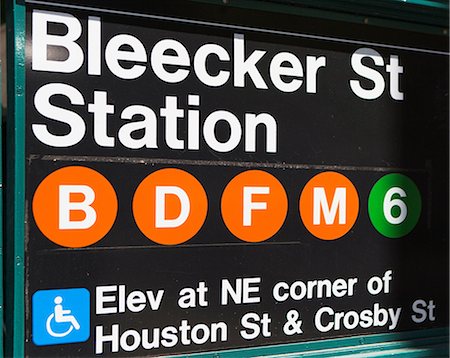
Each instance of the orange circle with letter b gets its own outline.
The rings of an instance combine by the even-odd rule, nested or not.
[[[313,177],[304,187],[300,197],[299,207],[301,219],[308,231],[316,237],[323,240],[335,240],[345,235],[353,226],[357,218],[359,211],[359,200],[357,190],[350,180],[342,174],[335,172],[323,172]]]
[[[80,166],[72,166],[59,169],[48,175],[39,185],[34,194],[32,205],[33,216],[40,231],[51,241],[61,246],[73,248],[85,247],[94,244],[105,236],[109,231],[114,223],[117,214],[118,206],[116,194],[113,187],[105,177],[93,169]]]

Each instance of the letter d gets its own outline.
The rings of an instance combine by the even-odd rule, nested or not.
[[[184,190],[179,187],[175,186],[155,186],[156,193],[155,198],[155,228],[173,228],[178,227],[185,223],[189,215],[190,211],[190,202],[189,198],[187,194]],[[181,209],[178,217],[171,219],[166,218],[166,195],[175,195],[179,200],[181,205]]]
[[[59,185],[59,230],[80,229],[87,229],[93,226],[96,222],[97,216],[95,209],[91,205],[95,199],[95,192],[91,187],[84,185]],[[73,211],[82,211],[85,215],[84,219],[80,220],[72,220],[69,214]],[[83,201],[71,201],[71,194],[81,194],[85,197]]]

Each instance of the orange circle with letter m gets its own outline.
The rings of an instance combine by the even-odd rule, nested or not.
[[[300,215],[303,222],[308,231],[316,237],[323,240],[334,240],[340,238],[350,231],[354,224],[357,218],[359,210],[359,200],[357,190],[350,180],[342,174],[335,172],[323,172],[313,177],[306,185],[303,189],[300,197],[299,206]]]

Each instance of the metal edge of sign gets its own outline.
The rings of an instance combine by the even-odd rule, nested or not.
[[[209,357],[220,358],[231,358],[239,356],[241,358],[261,357],[284,358],[304,357],[311,358],[315,357],[319,358],[348,357],[357,358],[402,356],[409,357],[443,357],[448,356],[449,348],[449,328],[437,328],[428,330],[377,334],[362,336],[355,336],[322,340],[247,348],[169,356],[169,358],[205,358]]]
[[[24,357],[25,330],[24,326],[25,310],[24,302],[25,294],[24,262],[25,232],[25,98],[25,6],[22,0],[7,0],[6,4],[7,26],[7,53],[9,65],[7,69],[8,81],[7,87],[8,97],[6,132],[6,190],[5,235],[5,268],[6,272],[5,287],[6,296],[5,307],[5,355],[13,357]]]
[[[4,279],[3,272],[3,239],[4,241],[3,228],[4,228],[3,223],[4,218],[3,213],[3,198],[4,200],[3,189],[3,147],[4,138],[3,131],[3,116],[2,105],[3,107],[2,98],[3,100],[2,92],[3,88],[2,87],[3,74],[2,70],[3,64],[0,56],[0,119],[1,117],[0,126],[0,214],[2,218],[0,221],[0,322],[4,322],[4,307],[3,303],[4,299],[3,294]],[[4,357],[3,344],[3,334],[0,334],[0,357]],[[3,16],[1,6],[0,8],[0,18],[2,14]],[[2,39],[0,34],[0,45],[2,40]]]
[[[129,11],[112,10],[100,7],[66,4],[43,0],[24,0],[24,2],[28,4],[53,6],[77,10],[91,10],[116,15],[123,15],[162,20],[181,23],[203,25],[230,29],[251,31],[270,34],[281,35],[317,40],[332,41],[330,42],[353,44],[377,46],[387,48],[392,48],[401,50],[425,53],[448,56],[450,55],[449,51],[441,51],[417,47],[392,45],[387,43],[382,43],[367,41],[355,40],[343,38],[306,34],[297,32],[277,30],[249,26],[237,25],[233,25],[217,22],[198,20],[193,20],[185,18],[157,15],[142,14]]]
[[[196,2],[247,9],[289,14],[323,19],[398,29],[428,34],[448,36],[448,6],[434,1],[420,0],[409,1],[403,0],[392,0],[388,5],[388,2],[378,2],[375,7],[373,2],[363,1],[358,4],[350,1],[339,1],[317,2],[305,0],[294,1],[295,7],[292,2],[278,2],[254,0],[241,0],[237,1],[227,0],[191,0]],[[352,11],[357,5],[360,11]],[[400,6],[405,10],[403,15]]]
[[[128,11],[116,10],[99,7],[59,3],[55,1],[39,0],[21,0],[28,4],[40,5],[58,7],[77,10],[86,10],[99,12],[116,15],[123,15],[160,20],[189,24],[203,25],[229,29],[252,31],[261,33],[290,36],[295,37],[304,38],[322,41],[329,41],[339,43],[376,46],[416,52],[449,56],[450,54],[448,50],[442,51],[417,47],[392,45],[387,43],[382,43],[326,36],[317,35],[288,31],[278,30],[249,26],[230,24],[185,18],[160,15],[145,14]],[[201,1],[212,1],[210,0],[198,0]]]

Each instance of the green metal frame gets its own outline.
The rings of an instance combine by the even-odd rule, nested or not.
[[[6,3],[7,27],[7,40],[8,82],[7,86],[8,94],[6,133],[6,204],[5,221],[6,231],[5,253],[6,257],[5,302],[5,354],[9,357],[24,357],[24,320],[25,316],[24,303],[25,288],[24,281],[24,252],[25,230],[25,4],[19,0],[11,0]]]
[[[24,325],[25,315],[24,299],[25,295],[24,258],[25,236],[25,71],[25,5],[23,0],[7,0],[8,76],[8,104],[6,132],[6,204],[4,217],[6,261],[5,300],[5,355],[9,357],[24,357],[25,331]],[[233,357],[270,356],[281,355],[285,357],[322,357],[351,356],[355,357],[386,356],[431,357],[448,356],[448,328],[416,331],[407,333],[392,333],[352,337],[224,351],[188,355],[194,357]],[[448,2],[423,0],[380,0],[377,7],[391,3],[382,17],[371,14],[370,6],[367,14],[348,11],[353,5],[353,11],[370,2],[330,1],[317,2],[312,0],[271,1],[237,0],[194,0],[200,2],[227,5],[231,1],[237,7],[285,13],[351,22],[367,22],[381,26],[399,28],[442,35],[448,33]],[[390,18],[387,14],[396,12],[401,3],[410,10],[417,8],[427,9],[430,14],[439,14],[434,23],[411,15],[414,11],[410,13],[410,20]],[[0,195],[3,195],[2,182],[3,174],[0,166]],[[0,318],[3,313],[2,296],[0,292]],[[2,248],[0,243],[0,274],[1,270]],[[0,200],[0,213],[3,208]],[[447,12],[446,17],[441,14]]]
[[[449,35],[449,2],[444,0],[319,0],[199,0],[192,0],[197,2],[245,9],[287,14],[360,24],[411,31],[427,34],[442,35]]]
[[[4,321],[3,289],[4,282],[3,269],[3,241],[4,237],[3,232],[3,197],[4,199],[3,190],[3,131],[2,95],[2,81],[3,75],[2,68],[3,64],[0,58],[0,118],[2,118],[0,122],[0,214],[2,218],[0,221],[0,322]],[[3,334],[0,334],[0,357],[4,357],[3,344]],[[2,14],[3,15],[0,7],[0,18]]]
[[[238,357],[242,358],[261,357],[293,358],[295,357],[318,358],[350,357],[354,358],[385,357],[406,357],[410,358],[435,357],[448,357],[449,330],[445,328],[399,333],[390,333],[322,340],[298,343],[275,345],[241,349],[184,355],[173,356],[172,358],[205,358],[209,357],[220,358],[231,358]]]

